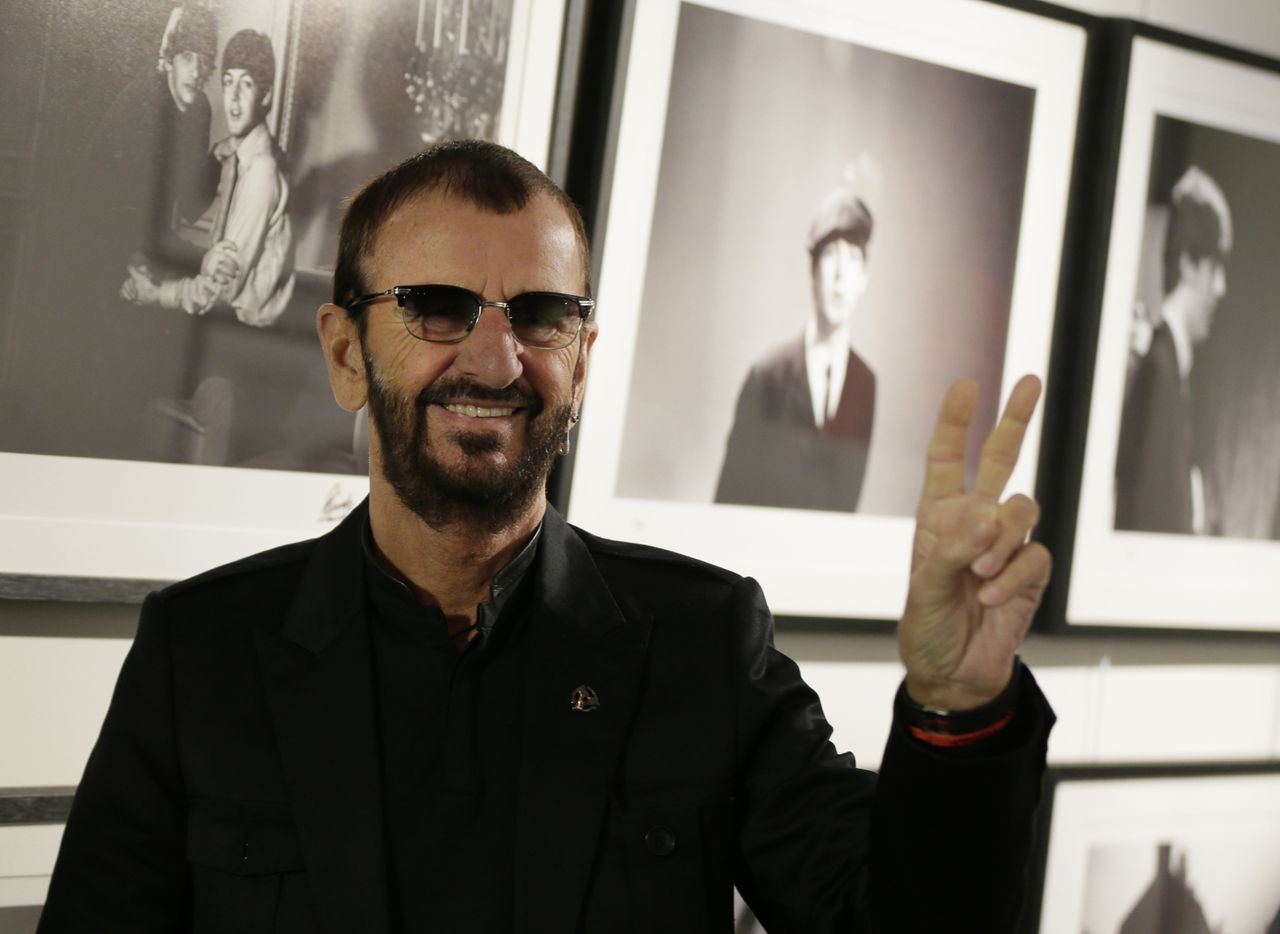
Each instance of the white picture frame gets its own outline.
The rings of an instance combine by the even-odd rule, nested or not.
[[[1273,178],[1280,178],[1280,72],[1139,35],[1132,39],[1112,209],[1082,472],[1065,611],[1066,627],[1116,627],[1280,631],[1280,544],[1263,532],[1191,534],[1116,528],[1116,498],[1116,471],[1135,307],[1152,263],[1151,233],[1156,159],[1175,160],[1157,145],[1161,128],[1176,122],[1201,135],[1235,139],[1239,146],[1274,147]],[[1232,300],[1243,247],[1254,248],[1253,276],[1273,276],[1272,290],[1280,284],[1272,263],[1258,253],[1256,239],[1265,229],[1236,230],[1236,255],[1226,264],[1227,300]],[[1240,477],[1202,474],[1210,501],[1216,489],[1236,485],[1234,513],[1270,525],[1271,511],[1240,502]],[[1193,360],[1214,359],[1221,371],[1249,375],[1254,369],[1243,358],[1237,366],[1222,349],[1207,342],[1195,348]],[[1222,183],[1235,182],[1237,192],[1255,187],[1263,198],[1270,183],[1243,179],[1240,171],[1210,161],[1201,166]],[[1237,329],[1238,347],[1276,341],[1264,331],[1244,335]],[[1224,311],[1219,310],[1209,341],[1221,336]],[[1237,213],[1252,193],[1235,197]],[[1268,454],[1249,467],[1264,469]],[[1271,232],[1272,251],[1280,240]]]
[[[325,533],[367,494],[367,478],[356,473],[193,464],[44,453],[27,448],[16,431],[9,442],[0,431],[0,598],[138,601],[151,589],[260,550]],[[503,102],[495,138],[545,168],[550,157],[566,0],[511,0]],[[276,92],[268,122],[280,146],[296,158],[303,139],[297,107],[307,92],[299,76],[318,71],[300,66],[300,25],[303,17],[347,12],[309,0],[276,0],[268,7],[236,0],[218,12],[220,43],[232,30],[250,26],[267,31],[276,49]],[[256,338],[303,361],[314,346],[312,386],[318,406],[332,405],[322,377],[321,353],[308,322],[273,333],[252,333],[237,340]],[[21,359],[23,316],[0,314],[0,361]],[[379,5],[410,24],[426,17],[427,39],[436,0],[378,0]],[[379,169],[413,153],[411,149],[376,152]],[[360,434],[355,424],[343,430],[354,448],[354,470],[359,470]],[[69,396],[94,389],[76,384],[76,373],[66,373],[60,382]],[[57,48],[84,38],[58,32],[47,56],[58,60]],[[338,33],[319,45],[339,49],[352,37]],[[50,358],[31,372],[54,373],[59,361]],[[15,302],[39,283],[14,290]],[[159,25],[155,36],[137,37],[139,43],[159,42]],[[211,78],[204,92],[214,98],[216,82]],[[304,273],[319,282],[319,272],[298,267]],[[58,340],[76,340],[74,327]],[[129,380],[128,367],[121,367],[117,378]],[[224,332],[244,327],[231,319]],[[32,43],[51,41],[44,35],[32,35]],[[335,138],[359,129],[344,126]],[[72,29],[59,20],[54,29]],[[372,20],[369,9],[358,14]]]
[[[34,929],[30,924],[46,900],[50,880],[64,828],[63,823],[42,823],[38,824],[0,824],[0,934]]]
[[[740,83],[758,72],[785,83],[790,72],[828,54],[874,57],[900,68],[945,69],[959,80],[1000,82],[1032,90],[1024,179],[1017,184],[1020,203],[1004,345],[979,350],[993,356],[974,435],[993,424],[998,403],[1024,371],[1046,375],[1053,325],[1086,39],[1083,27],[987,3],[922,0],[891,4],[848,0],[647,0],[635,6],[612,168],[603,201],[608,206],[599,277],[600,337],[594,348],[568,502],[568,518],[599,534],[671,548],[758,578],[777,613],[794,616],[895,619],[905,598],[913,521],[928,435],[947,383],[967,373],[938,342],[927,366],[884,366],[876,377],[900,402],[910,429],[872,439],[863,501],[877,471],[886,507],[855,513],[714,503],[715,461],[732,418],[735,390],[763,340],[748,328],[725,327],[715,333],[695,323],[726,299],[717,284],[757,272],[774,305],[788,301],[802,310],[787,328],[799,334],[808,297],[802,242],[812,207],[827,184],[806,181],[820,163],[832,183],[833,153],[823,155],[796,132],[830,116],[804,111],[804,98],[761,103],[759,147],[740,145],[707,170],[742,180],[743,190],[720,201],[751,200],[768,188],[750,163],[779,158],[777,139],[796,139],[773,179],[790,191],[807,190],[801,219],[790,218],[795,251],[746,252],[733,272],[708,268],[683,239],[675,263],[688,285],[680,326],[664,328],[659,341],[645,331],[644,297],[655,247],[666,241],[653,225],[660,198],[698,206],[707,174],[682,181],[663,160],[672,142],[691,135],[668,136],[669,116],[690,105],[686,88],[671,89],[673,69],[693,61],[708,73],[723,72],[726,64],[691,47],[678,54],[681,28],[697,19],[720,18],[701,35],[723,34],[725,22],[765,36],[746,39],[728,84]],[[1031,423],[1010,491],[1033,491],[1041,423],[1038,415]],[[622,469],[646,478],[676,477],[677,494],[637,494],[619,489]],[[754,223],[740,211],[728,217],[709,201],[703,241]],[[903,361],[909,334],[888,330],[877,337],[889,360]],[[928,208],[917,203],[900,211],[899,236],[914,222],[928,224]],[[892,90],[903,123],[910,125],[911,90],[906,80]],[[661,348],[646,358],[648,383],[636,390],[637,359],[646,342]],[[630,406],[651,391],[656,401],[638,423]],[[909,259],[900,251],[898,284],[909,280]],[[768,224],[774,202],[765,197],[758,212]],[[648,445],[627,435],[643,421]],[[873,233],[869,263],[874,283],[877,235]],[[749,49],[770,49],[768,69]],[[877,410],[877,434],[894,419]],[[691,227],[699,224],[697,207],[687,208]],[[956,239],[965,237],[963,218],[954,229]],[[835,160],[859,155],[849,148]],[[654,455],[630,453],[645,446]],[[718,137],[722,124],[705,131]]]
[[[1072,770],[1051,771],[1044,849],[1044,869],[1037,925],[1027,927],[1042,934],[1114,934],[1160,875],[1162,884],[1190,891],[1190,899],[1173,892],[1165,903],[1190,913],[1201,910],[1210,930],[1268,930],[1280,913],[1280,889],[1273,883],[1280,869],[1280,773],[1272,766]]]

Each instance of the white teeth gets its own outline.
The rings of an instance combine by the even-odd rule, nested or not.
[[[447,404],[444,406],[448,411],[469,416],[482,418],[507,416],[515,413],[515,408],[484,408],[471,405]]]

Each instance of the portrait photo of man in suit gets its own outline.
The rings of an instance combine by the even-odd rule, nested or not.
[[[1191,413],[1191,375],[1196,349],[1208,338],[1215,313],[1227,289],[1226,265],[1233,245],[1231,209],[1217,182],[1200,167],[1189,166],[1173,188],[1162,257],[1163,296],[1156,315],[1135,316],[1134,354],[1122,413],[1115,470],[1115,529],[1185,535],[1213,533],[1205,492],[1203,442],[1198,443]]]
[[[433,147],[378,175],[351,198],[342,225],[332,296],[315,318],[333,397],[345,411],[369,410],[369,497],[328,534],[246,558],[151,593],[71,809],[38,931],[42,934],[142,931],[294,934],[656,932],[698,934],[732,931],[735,887],[769,931],[1013,932],[1020,911],[1052,710],[1016,653],[1050,577],[1048,550],[1027,538],[1040,510],[1028,496],[1003,494],[1041,390],[1033,376],[1016,384],[970,484],[961,466],[979,389],[960,379],[942,401],[920,501],[912,580],[897,639],[906,671],[878,775],[836,750],[819,699],[773,642],[773,618],[754,580],[670,551],[600,538],[568,524],[547,501],[546,482],[577,418],[597,334],[586,226],[571,199],[532,163],[494,143],[466,139]]]
[[[715,502],[853,512],[858,506],[874,422],[876,375],[852,347],[850,328],[868,282],[868,248],[874,221],[865,201],[849,186],[832,191],[821,203],[808,233],[812,280],[812,309],[801,335],[784,343],[752,367],[740,391],[715,495]]]

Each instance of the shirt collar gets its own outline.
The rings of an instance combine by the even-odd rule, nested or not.
[[[811,407],[816,427],[820,428],[834,417],[840,400],[847,371],[848,358],[846,329],[840,329],[834,336],[839,340],[820,342],[817,338],[815,322],[811,316],[806,325],[804,336],[805,367],[810,393]],[[830,366],[830,387],[828,387],[827,373]]]
[[[239,163],[243,164],[270,151],[273,145],[273,139],[265,124],[260,122],[242,138],[238,139],[233,136],[228,136],[215,143],[212,150],[215,157],[224,162],[233,156],[237,158]]]
[[[242,165],[251,160],[268,152],[272,146],[272,138],[264,122],[259,122],[240,141],[235,151],[237,158]]]
[[[1181,309],[1170,303],[1166,303],[1162,310],[1162,317],[1167,326],[1174,344],[1180,378],[1185,382],[1188,379],[1192,364],[1193,350]]]
[[[496,573],[491,581],[489,599],[477,607],[477,628],[486,638],[492,630],[508,600],[534,564],[542,529],[541,521],[529,541],[515,557]],[[389,571],[377,557],[377,550],[373,540],[370,520],[366,514],[362,535],[362,553],[370,595],[376,604],[403,608],[407,605],[417,609],[421,607],[408,583]]]

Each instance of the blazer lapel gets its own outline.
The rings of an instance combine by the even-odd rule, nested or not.
[[[317,544],[279,635],[259,632],[258,651],[289,794],[294,808],[304,860],[321,930],[326,932],[385,931],[388,923],[384,833],[370,639],[364,604],[360,541],[367,510],[363,505]]]
[[[538,584],[530,617],[531,637],[526,693],[516,871],[515,916],[518,931],[570,932],[577,928],[610,796],[641,685],[650,621],[625,618],[581,539],[550,506],[543,525]]]

